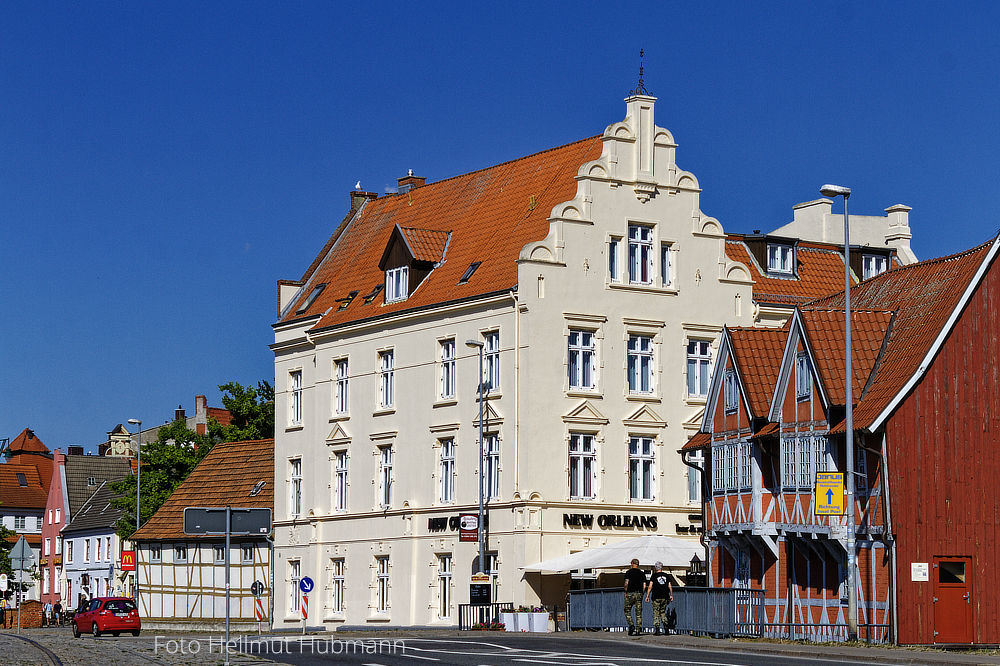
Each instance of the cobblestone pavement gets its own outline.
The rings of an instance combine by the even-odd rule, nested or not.
[[[224,664],[224,656],[220,651],[221,635],[145,631],[138,637],[127,636],[95,638],[87,635],[75,640],[69,628],[21,629],[21,635],[51,650],[65,666],[113,666],[163,664],[171,666],[189,664],[205,665]],[[52,659],[34,645],[15,636],[15,631],[0,631],[0,661],[4,666],[50,664]],[[230,664],[264,664],[267,660],[236,653],[230,655]]]

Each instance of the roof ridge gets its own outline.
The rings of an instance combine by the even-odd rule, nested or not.
[[[914,263],[897,266],[863,281],[870,282],[878,280],[891,273],[898,275],[899,273],[910,269],[929,266],[956,260],[979,251],[992,244],[1000,240],[1000,232],[988,240],[973,247],[952,254],[920,261]]]

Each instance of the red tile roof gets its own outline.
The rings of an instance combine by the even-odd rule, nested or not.
[[[593,137],[487,168],[367,202],[354,219],[338,229],[301,280],[306,284],[282,321],[322,315],[314,328],[321,329],[377,316],[511,289],[517,283],[517,258],[524,245],[547,237],[552,206],[575,197],[577,171],[584,163],[599,158],[602,148],[601,137]],[[382,293],[366,304],[364,298],[355,299],[341,311],[337,300],[356,290],[362,298],[384,282],[384,275],[377,265],[396,226],[407,229],[406,238],[420,258],[440,257],[447,232],[451,232],[445,260],[403,301],[385,305]],[[316,284],[329,285],[302,315],[295,312]],[[483,262],[469,282],[459,285],[459,280],[472,262]]]
[[[11,441],[8,447],[8,451],[10,455],[15,455],[20,452],[31,453],[43,453],[48,454],[50,451],[31,429],[25,428],[20,434]]]
[[[900,267],[860,283],[851,290],[852,309],[893,311],[895,317],[889,331],[885,349],[878,360],[872,380],[854,410],[854,428],[865,428],[871,425],[914,375],[987,257],[992,246],[1000,241],[1000,236],[987,243],[954,255]],[[844,297],[842,291],[814,303],[813,307],[844,308]],[[833,431],[844,431],[843,422]]]
[[[8,462],[0,465],[0,505],[3,511],[11,508],[26,509],[42,509],[46,507],[48,494],[45,485],[40,478],[40,471],[34,464],[21,464],[13,462]],[[27,485],[21,487],[17,474],[23,474]]]
[[[712,433],[698,432],[685,443],[681,450],[682,451],[688,451],[701,449],[711,447]]]
[[[435,263],[441,261],[444,257],[446,247],[450,238],[450,232],[427,230],[409,227],[401,227],[400,231],[408,246],[414,259]]]
[[[788,333],[788,325],[780,329],[745,328],[737,327],[728,329],[736,364],[754,417],[766,417],[777,380],[784,348]]]
[[[244,508],[274,508],[274,439],[218,443],[174,491],[155,514],[149,519],[132,538],[136,540],[194,540],[200,537],[183,534],[183,511],[185,507],[223,507],[227,505]],[[255,495],[249,494],[259,481],[265,481],[262,491]]]
[[[795,276],[781,277],[769,276],[753,256],[740,235],[728,234],[725,249],[729,259],[745,264],[751,271],[751,276],[755,283],[752,290],[754,300],[760,303],[767,303],[791,305],[804,303],[844,288],[844,264],[842,250],[837,245],[803,241],[798,242],[796,252],[797,272]]]
[[[843,309],[804,308],[800,311],[803,319],[810,348],[814,354],[817,366],[816,370],[832,404],[846,405],[845,346],[845,314]],[[852,374],[853,396],[856,401],[861,395],[873,371],[892,319],[892,313],[887,311],[867,311],[855,310],[852,305]]]

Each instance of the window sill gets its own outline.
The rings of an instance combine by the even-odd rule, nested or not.
[[[594,398],[603,399],[603,393],[596,389],[574,388],[570,388],[565,392],[566,397],[575,398]]]
[[[654,284],[639,284],[619,282],[608,282],[607,284],[610,289],[667,295],[678,295],[678,290],[673,287],[668,287],[658,286]]]
[[[303,430],[304,426],[301,424],[296,424],[292,425],[285,426],[285,432],[291,432]]]
[[[329,418],[329,422],[331,423],[335,422],[346,421],[350,419],[350,413],[344,414],[336,414]]]
[[[378,409],[373,412],[373,417],[385,415],[394,414],[396,410],[395,407],[386,407]]]
[[[707,395],[689,395],[686,399],[686,404],[691,405],[707,405]]]
[[[391,621],[391,616],[387,613],[383,614],[371,615],[366,618],[365,622],[384,622],[386,623]]]
[[[636,402],[659,403],[661,402],[661,398],[654,394],[626,394],[626,400]]]
[[[489,401],[502,398],[502,392],[498,391],[491,390],[485,394],[485,400]],[[477,403],[479,400],[479,395],[477,390],[475,399]]]
[[[436,408],[452,406],[459,404],[457,398],[443,398],[433,403],[432,408]]]

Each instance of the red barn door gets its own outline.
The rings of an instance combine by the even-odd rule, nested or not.
[[[971,567],[971,557],[935,557],[933,577],[934,585],[934,642],[945,644],[972,643],[973,639]]]

